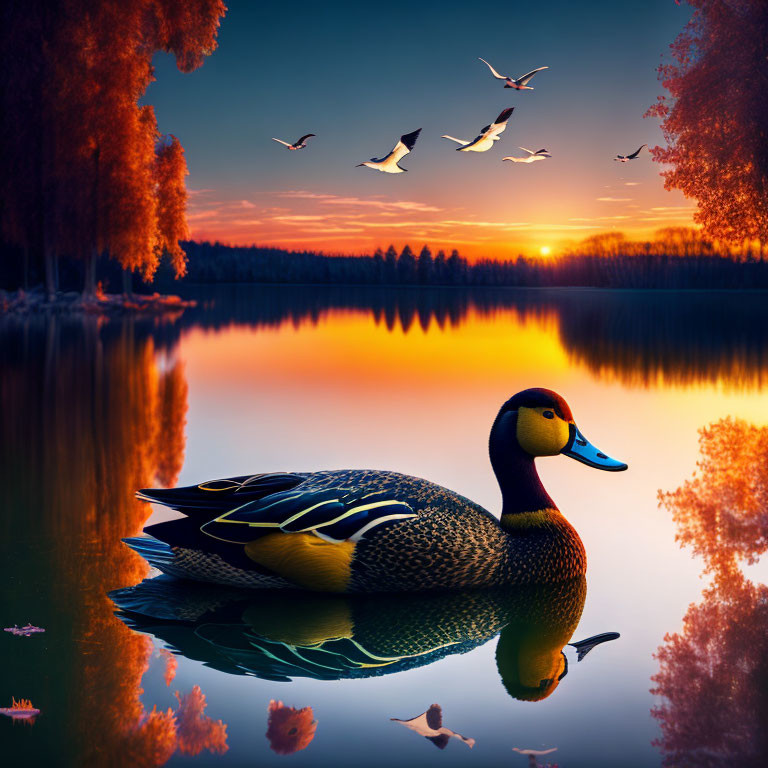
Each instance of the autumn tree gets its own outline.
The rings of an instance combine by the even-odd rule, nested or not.
[[[4,241],[27,252],[35,249],[42,254],[48,296],[56,290],[56,262],[63,255],[84,261],[86,294],[94,292],[96,259],[107,253],[127,269],[140,271],[146,279],[154,274],[162,248],[168,251],[177,274],[184,274],[184,257],[178,240],[186,235],[183,152],[176,138],[162,144],[156,154],[159,133],[153,107],[137,103],[153,78],[152,57],[157,50],[173,53],[182,72],[194,70],[215,47],[219,21],[226,9],[221,0],[108,0],[96,4],[83,0],[56,0],[46,3],[11,0],[3,4],[0,62],[2,66],[2,112],[0,132],[4,148],[0,177],[4,203],[0,224]]]
[[[186,272],[186,254],[179,243],[189,237],[186,215],[187,192],[184,178],[188,173],[183,149],[176,136],[170,136],[170,141],[161,143],[158,148],[156,162],[156,172],[158,213],[157,241],[155,245],[155,252],[159,257],[165,251],[168,255],[177,277],[183,276]]]
[[[761,254],[768,237],[768,59],[764,42],[768,39],[768,4],[763,0],[687,0],[694,10],[690,21],[671,45],[671,61],[659,67],[659,78],[666,92],[645,115],[658,117],[668,146],[652,148],[653,159],[669,167],[662,171],[667,189],[678,189],[699,203],[694,217],[709,237],[729,242],[759,241]]]

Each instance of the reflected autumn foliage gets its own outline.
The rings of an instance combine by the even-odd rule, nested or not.
[[[268,725],[266,735],[270,747],[276,754],[283,755],[292,754],[306,748],[314,738],[317,725],[311,706],[298,709],[286,705],[281,701],[271,700],[268,707]]]
[[[193,756],[207,750],[215,754],[222,754],[228,750],[226,731],[226,726],[221,720],[215,721],[205,715],[206,700],[199,686],[194,686],[191,692],[182,695],[177,691],[175,695],[179,704],[176,714],[177,732],[177,743],[179,751],[183,754]]]
[[[701,457],[696,474],[676,491],[660,495],[661,503],[671,511],[678,526],[678,539],[703,557],[706,571],[714,576],[700,603],[690,606],[680,632],[668,635],[656,656],[660,664],[652,692],[663,700],[651,713],[660,723],[662,734],[656,743],[664,755],[664,766],[711,768],[733,764],[749,768],[765,765],[768,758],[768,646],[768,586],[749,581],[738,567],[741,561],[752,562],[768,548],[768,470],[765,464],[765,450],[768,445],[768,428],[728,418],[700,430]]]
[[[12,737],[3,754],[41,764],[51,756],[33,751],[56,743],[58,762],[77,765],[152,766],[164,764],[177,749],[190,755],[204,748],[220,752],[225,744],[225,725],[204,718],[205,699],[199,689],[179,698],[178,711],[146,711],[141,701],[141,679],[154,652],[151,639],[131,632],[113,616],[107,590],[140,580],[148,572],[144,561],[121,544],[121,538],[139,533],[150,511],[134,498],[134,489],[149,482],[173,481],[183,462],[186,391],[183,369],[161,341],[164,335],[156,320],[129,320],[113,324],[97,318],[62,319],[3,319],[0,330],[4,361],[0,379],[3,418],[0,422],[0,480],[9,508],[0,518],[0,536],[11,545],[1,563],[0,599],[10,614],[30,616],[46,627],[46,647],[26,642],[8,672],[9,682],[54,715],[37,725],[50,731],[35,745],[17,743]]]

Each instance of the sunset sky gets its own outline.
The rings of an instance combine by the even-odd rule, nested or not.
[[[468,3],[311,3],[303,1],[271,5],[228,0],[229,10],[221,25],[218,50],[193,74],[180,74],[170,56],[156,57],[156,78],[144,99],[155,106],[161,131],[179,136],[189,161],[190,222],[193,238],[361,254],[387,244],[457,248],[468,257],[502,257],[559,249],[592,234],[613,229],[644,238],[660,227],[690,223],[694,205],[677,192],[665,192],[658,166],[645,151],[631,164],[613,163],[614,155],[663,142],[657,121],[641,117],[661,91],[655,69],[691,13],[671,0],[547,0],[537,3],[486,2],[478,13]],[[509,105],[516,109],[500,142],[487,153],[458,153],[442,133],[470,139]],[[355,165],[388,152],[401,134],[423,128],[415,150],[401,162],[410,173],[389,176]],[[531,81],[534,91],[514,92],[492,78],[479,55],[503,73],[518,76],[538,66],[550,66]],[[552,151],[553,159],[529,165],[501,162],[505,155],[520,155],[519,146]],[[304,151],[291,152],[270,140],[271,136],[291,141],[308,132],[318,134]]]

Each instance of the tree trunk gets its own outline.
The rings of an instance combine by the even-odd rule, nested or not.
[[[56,293],[58,293],[60,284],[59,277],[59,258],[57,253],[52,254],[53,262],[53,269],[54,291]]]
[[[94,249],[87,255],[85,266],[84,285],[82,294],[84,298],[94,298],[96,291],[96,268],[98,257],[96,250]]]
[[[23,250],[23,288],[26,293],[29,288],[29,247],[25,246]]]
[[[131,297],[132,293],[132,270],[127,269],[123,268],[122,275],[123,293],[125,298]]]
[[[50,246],[47,243],[44,248],[45,284],[46,297],[49,302],[54,301],[57,287],[57,267],[54,255]]]

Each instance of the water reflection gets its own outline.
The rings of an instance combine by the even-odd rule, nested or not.
[[[59,765],[163,765],[175,751],[194,755],[203,749],[221,753],[226,747],[225,726],[204,716],[205,698],[199,688],[178,696],[176,709],[147,711],[141,701],[141,679],[154,650],[149,638],[131,632],[112,616],[107,590],[136,581],[146,574],[146,564],[121,544],[120,539],[141,530],[149,510],[133,498],[133,488],[148,481],[173,482],[183,461],[186,388],[183,370],[163,345],[163,329],[152,321],[104,323],[95,318],[73,320],[28,318],[22,321],[4,321],[0,327],[4,363],[0,380],[3,416],[0,422],[0,485],[6,507],[0,519],[2,541],[13,542],[0,559],[0,598],[7,616],[27,617],[47,630],[38,641],[15,641],[14,663],[3,668],[4,687],[25,692],[46,715],[35,728],[38,737],[30,744],[13,732],[4,735],[4,758],[30,764],[47,764],[54,744]]]
[[[415,717],[408,719],[391,718],[391,720],[400,724],[425,738],[441,750],[445,748],[453,737],[471,748],[476,744],[475,739],[466,737],[444,726],[442,718],[442,708],[437,704],[432,704],[425,712]]]
[[[278,755],[288,755],[307,748],[314,737],[317,725],[311,706],[298,709],[286,705],[281,701],[270,700],[268,711],[268,725],[266,735],[270,748]]]
[[[185,313],[180,324],[220,330],[236,325],[258,328],[316,324],[333,312],[362,313],[391,331],[433,331],[462,325],[474,316],[492,320],[511,315],[520,324],[535,322],[555,332],[573,365],[584,366],[596,377],[614,379],[628,386],[646,388],[663,384],[681,385],[722,383],[730,387],[763,388],[768,375],[768,307],[761,292],[651,291],[604,291],[584,289],[410,289],[350,287],[218,286],[186,289],[200,304]]]
[[[768,444],[768,428],[733,419],[725,419],[700,430],[700,458],[695,476],[673,492],[660,494],[661,503],[671,512],[678,527],[678,539],[704,558],[704,572],[712,575],[711,584],[705,589],[701,602],[691,605],[683,620],[682,631],[668,635],[655,657],[660,661],[652,692],[663,699],[651,712],[661,725],[662,736],[656,743],[664,755],[664,765],[685,767],[736,765],[748,767],[765,765],[768,758],[768,647],[768,586],[748,580],[739,568],[741,561],[752,562],[768,548],[768,469],[764,461]]]
[[[247,674],[274,681],[287,681],[295,677],[334,680],[385,675],[430,664],[449,655],[468,652],[498,635],[496,662],[501,681],[510,695],[519,700],[538,701],[551,695],[568,672],[568,664],[564,650],[579,622],[586,594],[584,578],[550,585],[533,585],[515,589],[451,592],[442,594],[359,596],[248,592],[196,585],[163,576],[111,593],[122,620],[132,628],[155,636],[173,651],[229,674]]]

